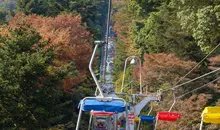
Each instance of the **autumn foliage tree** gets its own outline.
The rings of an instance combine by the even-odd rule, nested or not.
[[[78,84],[86,79],[86,74],[87,74],[89,61],[91,54],[92,48],[92,44],[90,44],[92,36],[91,35],[81,24],[81,18],[79,15],[75,16],[73,16],[70,14],[65,14],[59,15],[56,17],[45,17],[34,15],[25,15],[22,13],[18,13],[14,18],[9,21],[8,27],[13,29],[17,28],[25,23],[34,28],[42,36],[41,40],[46,41],[50,42],[49,43],[45,48],[46,49],[52,47],[53,47],[56,55],[55,54],[56,59],[52,63],[58,67],[64,66],[66,64],[72,63],[76,70],[78,76],[76,77],[69,76],[69,78],[64,81],[64,88],[69,91],[71,91],[72,86]]]
[[[77,107],[80,98],[89,94],[88,86],[92,86],[88,74],[88,69],[89,60],[91,55],[92,47],[90,43],[92,39],[92,35],[86,30],[81,21],[81,17],[69,14],[65,14],[54,17],[45,17],[34,15],[27,16],[22,13],[18,13],[15,17],[11,19],[7,25],[2,26],[0,30],[1,38],[0,48],[2,52],[1,55],[2,61],[0,73],[0,85],[5,89],[1,89],[0,114],[1,119],[0,124],[4,124],[3,128],[19,128],[36,129],[56,127],[59,124],[66,128],[72,128],[76,120],[76,114],[73,107]],[[15,85],[8,86],[10,77],[13,77],[15,81],[13,81]],[[13,75],[7,74],[11,68]],[[8,58],[10,58],[10,62],[7,62]],[[10,87],[10,92],[8,92],[8,87]],[[12,91],[16,92],[12,96]],[[19,118],[15,118],[16,113]],[[24,69],[20,69],[19,67],[24,67]],[[6,76],[2,75],[3,71]],[[16,123],[16,127],[12,125]],[[12,88],[15,87],[16,91]],[[31,75],[25,75],[26,73]],[[12,102],[18,102],[15,104]],[[33,77],[36,79],[31,79]]]
[[[65,12],[65,13],[69,12],[70,13],[76,13],[82,16],[82,21],[87,23],[87,29],[88,29],[93,32],[95,38],[100,38],[100,37],[105,29],[105,21],[107,13],[107,1],[97,0],[17,0],[17,7],[18,11],[22,11],[23,12],[27,15],[34,14],[46,16],[50,16],[54,17],[60,14]]]
[[[160,88],[168,88],[176,84],[181,77],[182,76],[186,74],[190,69],[196,65],[196,62],[182,60],[176,56],[172,54],[161,53],[155,54],[146,54],[144,55],[144,59],[142,71],[144,86],[154,91]],[[139,80],[139,68],[137,68],[133,71],[135,72],[134,74]],[[195,76],[195,72],[194,75],[190,75],[190,77],[185,77],[187,78],[183,80],[185,81]]]

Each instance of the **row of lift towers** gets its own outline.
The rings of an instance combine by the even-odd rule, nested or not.
[[[175,112],[171,112],[172,108],[176,102],[176,98],[173,90],[174,101],[172,105],[168,111],[158,112],[156,116],[150,115],[152,110],[152,104],[149,111],[147,115],[140,115],[142,109],[148,105],[154,102],[159,102],[161,98],[161,92],[159,89],[156,94],[142,94],[142,87],[141,60],[136,56],[129,56],[125,61],[122,83],[121,87],[121,91],[116,93],[114,90],[114,86],[112,83],[106,82],[106,66],[108,51],[108,43],[111,42],[109,38],[111,31],[110,27],[111,5],[111,0],[108,0],[108,11],[106,35],[105,40],[101,41],[95,41],[95,47],[90,60],[89,69],[97,87],[94,97],[86,97],[80,101],[79,106],[79,113],[77,122],[76,126],[76,130],[80,130],[80,124],[82,112],[90,112],[90,117],[88,130],[140,130],[140,126],[142,122],[155,123],[154,130],[156,130],[157,123],[159,120],[164,121],[175,121],[179,119],[181,115]],[[140,67],[139,66],[140,71],[139,82],[140,86],[139,93],[133,93],[129,94],[123,91],[125,87],[124,86],[126,69],[129,61],[130,61],[130,64],[135,64],[138,60]],[[215,123],[220,123],[220,108],[212,107],[207,107],[203,112],[201,121],[200,130],[202,129],[203,122]],[[103,79],[103,83],[99,82],[94,72],[92,67],[95,56],[97,51],[99,47],[102,47],[102,61],[100,69],[100,75]],[[119,98],[118,95],[128,96],[130,98],[130,102],[126,102],[123,98]],[[138,98],[142,100],[138,103],[135,99]]]

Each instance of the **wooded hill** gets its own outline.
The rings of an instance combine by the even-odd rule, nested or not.
[[[17,0],[15,4],[17,10],[12,10],[13,14],[9,19],[6,19],[7,13],[0,19],[3,21],[0,30],[0,106],[0,129],[6,130],[19,129],[35,130],[44,129],[74,129],[78,113],[78,104],[81,99],[86,96],[92,95],[95,86],[88,70],[88,66],[93,46],[93,40],[101,37],[106,15],[106,3],[98,0],[60,0]],[[3,1],[2,6],[15,1]],[[82,121],[87,123],[87,115]],[[1,8],[5,11],[8,8]],[[84,125],[86,130],[87,125]]]
[[[88,65],[93,47],[93,41],[104,37],[107,7],[106,1],[100,0],[2,0],[0,4],[0,90],[0,129],[7,130],[15,130],[64,129],[74,129],[78,112],[78,102],[84,97],[94,94],[95,85],[88,71]],[[142,62],[144,93],[153,93],[160,89],[167,89],[194,78],[220,67],[220,47],[218,48],[188,75],[184,79],[181,78],[206,56],[210,51],[220,43],[220,0],[214,0],[113,0],[113,28],[117,36],[115,42],[116,57],[114,63],[114,82],[116,85],[116,91],[120,90],[122,78],[122,73],[126,57],[133,55],[141,56]],[[187,130],[196,130],[199,126],[201,113],[205,106],[213,106],[220,105],[220,80],[208,85],[208,86],[187,95],[178,100],[173,110],[181,113],[182,117],[178,122],[172,123],[168,123],[160,122],[158,128],[162,130],[182,129]],[[206,77],[181,87],[176,90],[176,96],[179,96],[219,77],[219,72]],[[170,91],[163,93],[163,100],[159,103],[155,103],[153,112],[168,110],[172,102],[172,96]],[[125,84],[133,79],[135,86],[139,86],[139,70],[138,65],[135,67],[129,67],[126,73]],[[207,130],[219,130],[220,126],[207,124],[205,126]],[[82,122],[83,129],[87,129],[88,116],[84,116]],[[144,130],[152,129],[152,125],[144,124]],[[134,89],[138,93],[138,87]],[[132,91],[127,88],[127,92]]]
[[[117,90],[120,90],[122,77],[122,74],[125,58],[131,55],[139,55],[143,61],[142,69],[144,89],[145,93],[154,92],[159,89],[167,89],[184,82],[197,77],[219,67],[220,46],[217,49],[187,76],[179,82],[178,81],[198,63],[215,47],[220,44],[220,1],[216,0],[132,0],[113,0],[114,14],[114,29],[117,34],[116,52],[114,80],[117,85]],[[205,106],[214,106],[219,105],[220,100],[219,91],[219,82],[215,82],[202,89],[189,94],[179,100],[172,111],[181,112],[182,118],[178,122],[172,123],[160,122],[158,129],[164,130],[181,129],[193,130],[199,127],[200,119],[200,115]],[[219,73],[214,74],[181,87],[176,90],[176,96],[179,96],[196,88],[210,81],[219,77]],[[154,112],[168,110],[173,101],[171,91],[163,93],[163,102],[154,104]],[[131,80],[136,81],[136,92],[138,92],[139,69],[137,64],[137,67],[129,67],[128,71],[125,75],[130,75],[125,79],[125,83],[129,83]],[[206,125],[206,130],[216,130],[220,128],[218,125]],[[153,129],[145,126],[144,130]]]

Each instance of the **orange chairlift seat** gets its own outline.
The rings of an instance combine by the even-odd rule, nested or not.
[[[169,110],[170,111],[166,111],[158,112],[157,114],[155,126],[154,130],[156,130],[156,128],[158,120],[165,121],[174,122],[179,119],[180,119],[181,115],[180,113],[174,112],[170,112],[176,102],[176,100],[174,90],[173,91],[173,95],[174,101],[172,105]]]
[[[200,130],[202,130],[203,122],[207,123],[216,124],[220,124],[220,107],[206,107],[203,111],[201,115],[202,119],[201,118]]]

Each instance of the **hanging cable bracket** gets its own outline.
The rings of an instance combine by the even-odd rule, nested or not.
[[[94,40],[94,44],[97,45],[102,45],[106,43],[105,41],[96,40],[95,42]]]

